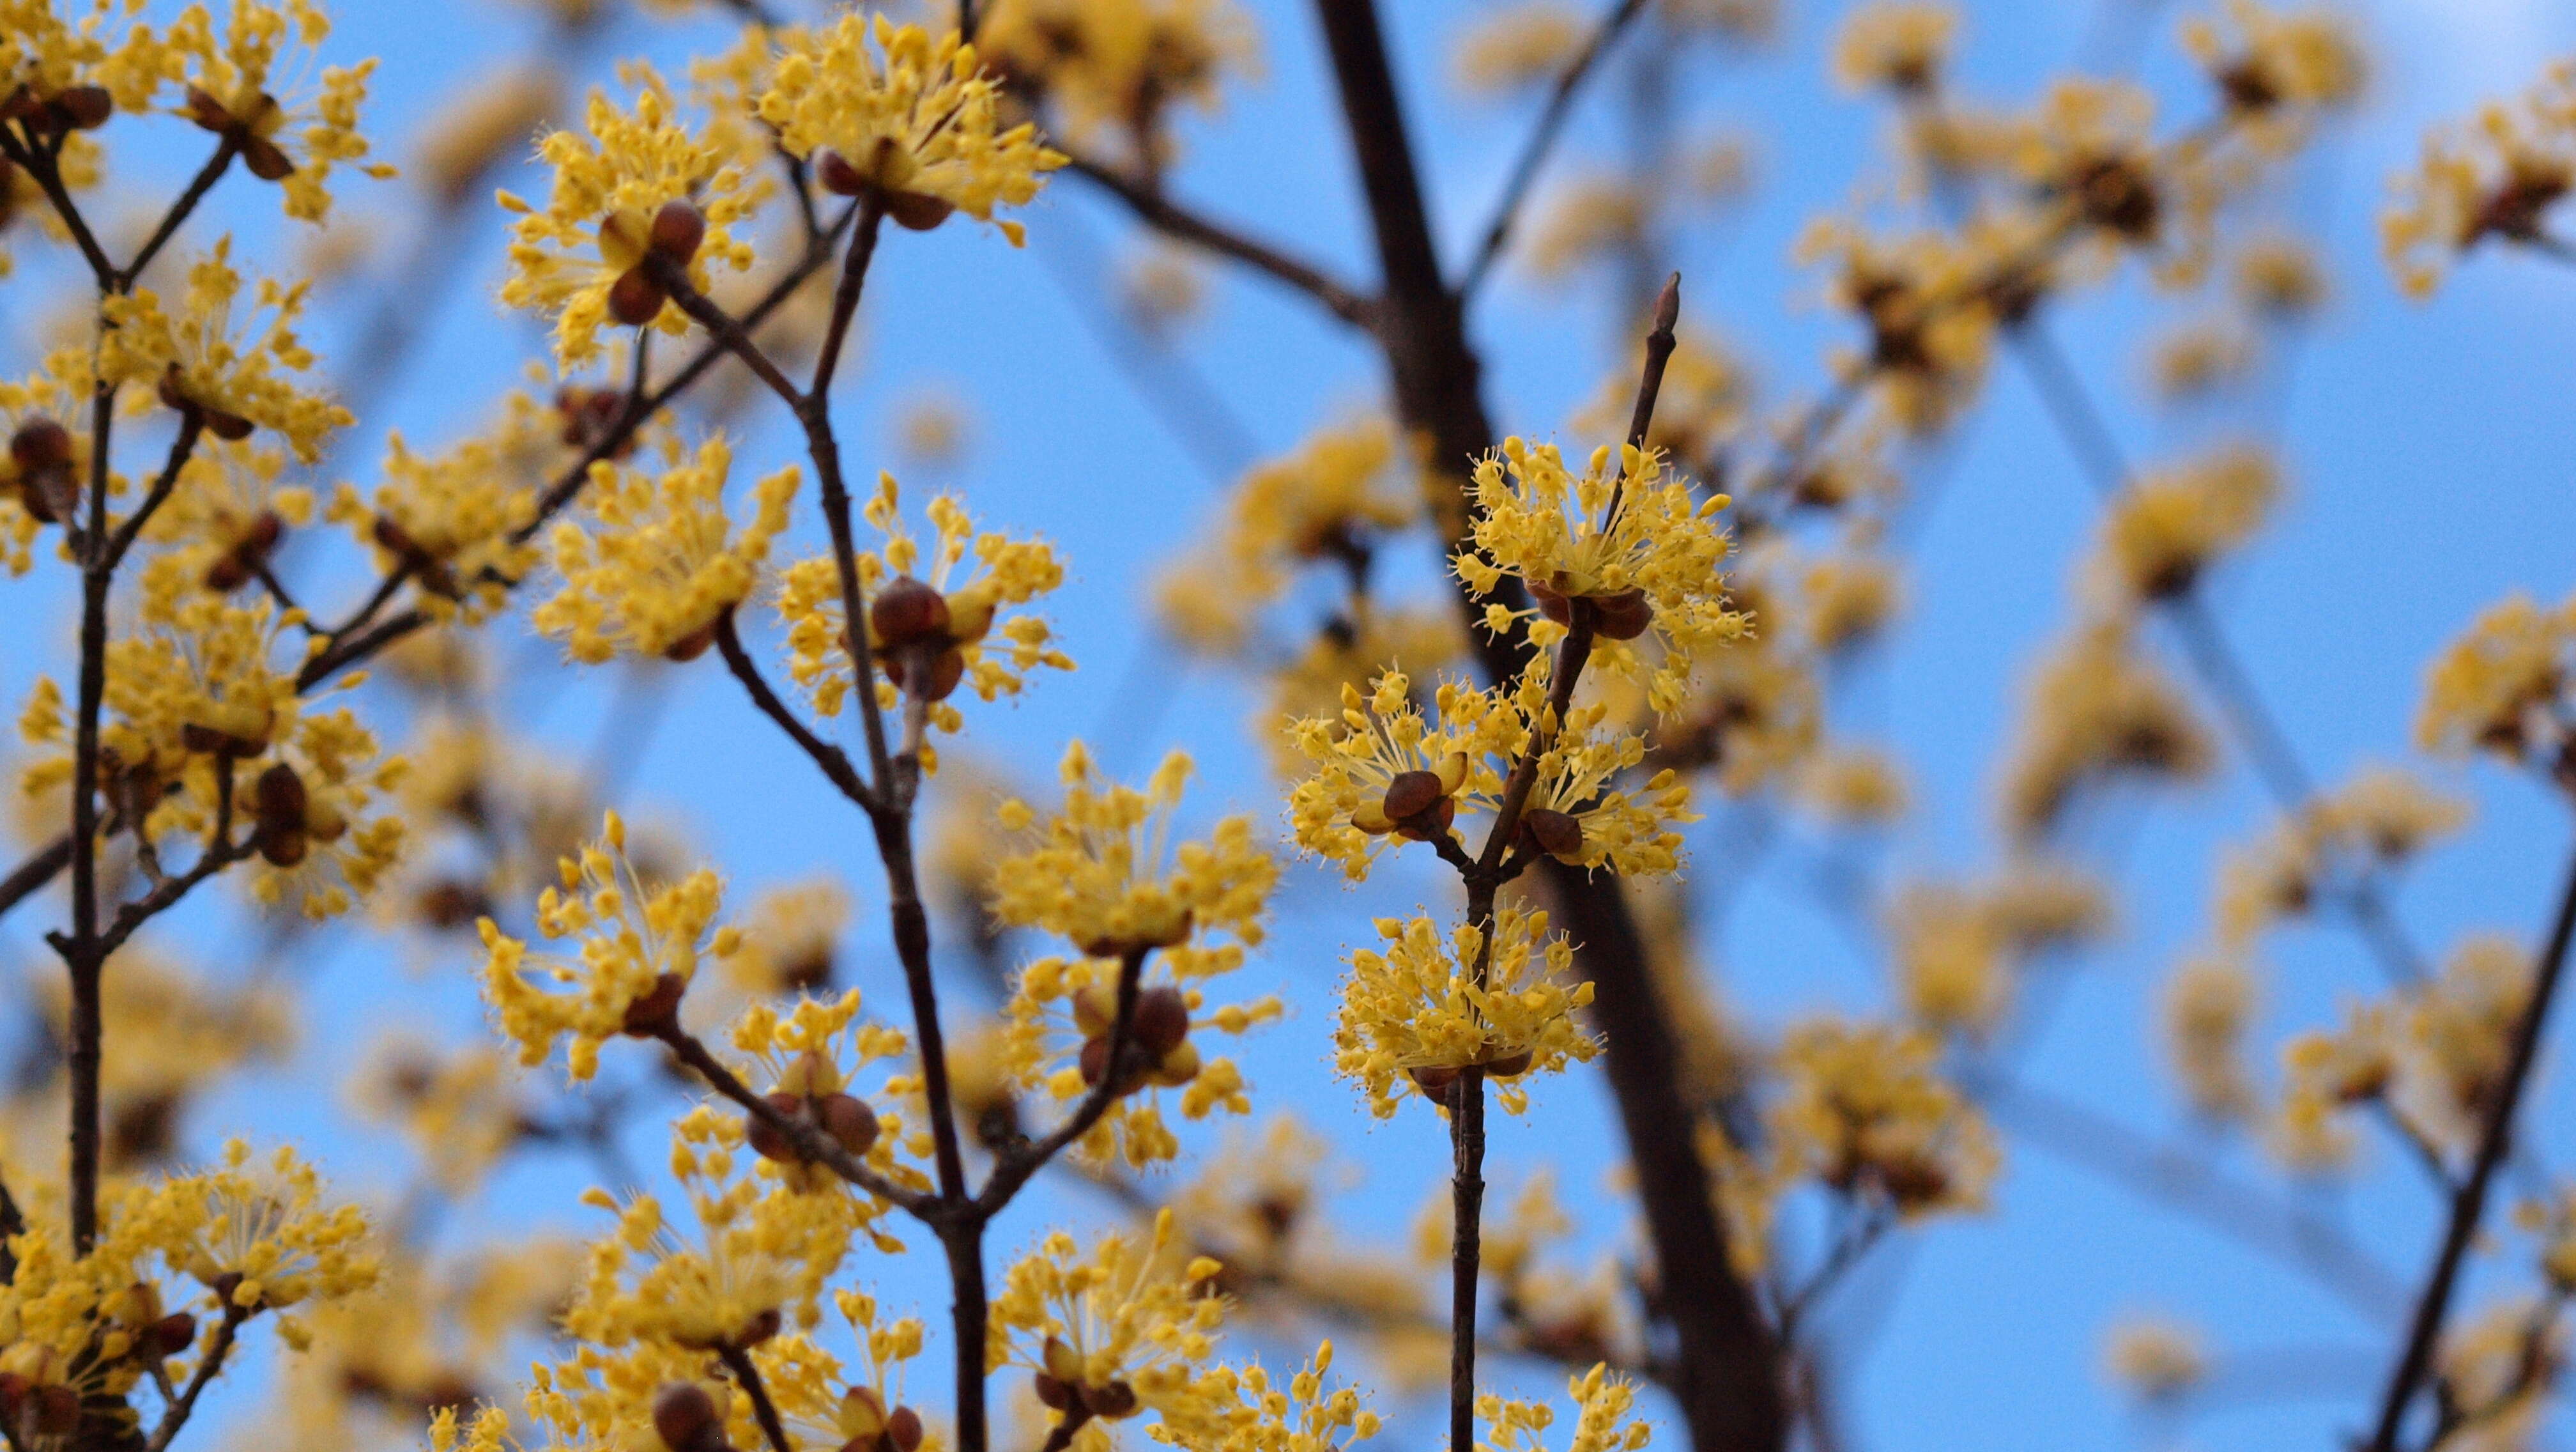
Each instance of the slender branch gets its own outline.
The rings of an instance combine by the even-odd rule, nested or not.
[[[1464,271],[1457,289],[1462,297],[1473,297],[1502,253],[1533,188],[1560,135],[1580,88],[1628,25],[1645,8],[1645,0],[1619,0],[1596,25],[1588,40],[1559,74],[1538,119],[1517,158],[1504,189],[1493,210],[1476,251]]]
[[[1120,201],[1140,220],[1168,236],[1238,262],[1317,301],[1342,322],[1366,330],[1378,327],[1379,303],[1326,273],[1323,269],[1205,217],[1172,200],[1159,189],[1132,178],[1106,164],[1075,155],[1066,168]]]
[[[1051,1428],[1042,1448],[1042,1452],[1065,1452],[1070,1447],[1075,1436],[1094,1414],[1078,1402],[1062,1414],[1055,1426]]]
[[[718,1356],[751,1401],[756,1419],[774,1452],[796,1452],[795,1445],[789,1436],[756,1366],[744,1349],[727,1344],[718,1348]]]
[[[1779,1315],[1781,1337],[1785,1340],[1793,1339],[1807,1312],[1882,1239],[1895,1223],[1891,1213],[1873,1210],[1841,1237],[1824,1260],[1797,1289],[1786,1297]]]
[[[801,407],[805,399],[738,322],[692,286],[685,268],[656,253],[647,258],[647,274],[664,290],[668,297],[740,361],[793,410]]]
[[[72,856],[72,838],[66,833],[35,852],[0,880],[0,916],[4,916],[15,905],[47,884],[69,864]]]
[[[25,144],[0,122],[0,154],[32,176],[86,260],[101,291],[115,291],[117,272],[64,185],[54,153],[44,147],[33,143],[31,131]]]
[[[145,1445],[145,1452],[165,1452],[190,1417],[201,1394],[219,1372],[236,1342],[236,1333],[247,1313],[227,1300],[213,1340],[201,1358],[180,1396],[168,1405]]]
[[[802,1159],[819,1164],[848,1183],[899,1206],[927,1222],[934,1219],[934,1197],[897,1185],[846,1151],[819,1126],[807,1118],[787,1116],[750,1088],[695,1037],[671,1021],[659,1027],[654,1035],[721,1096],[735,1103],[764,1127],[786,1139]]]
[[[2401,1425],[2425,1378],[2438,1345],[2459,1271],[2481,1222],[2489,1189],[2511,1145],[2513,1122],[2529,1080],[2546,1020],[2565,968],[2572,935],[2576,935],[2576,860],[2571,863],[2529,1000],[2516,1026],[2506,1071],[2483,1129],[2475,1160],[2454,1195],[2442,1245],[2415,1308],[2408,1339],[2388,1383],[2368,1452],[2394,1452]]]
[[[718,618],[715,638],[726,664],[751,697],[756,707],[796,743],[840,792],[862,808],[873,811],[879,806],[875,793],[861,780],[840,747],[820,740],[773,691],[743,647],[731,608]]]
[[[164,467],[133,514],[119,525],[107,540],[101,566],[111,572],[119,565],[149,522],[171,495],[202,434],[204,421],[202,413],[192,407],[183,413],[181,426],[167,457]]]
[[[213,153],[159,222],[155,230],[116,279],[115,292],[130,292],[137,281],[229,167],[240,150],[240,133],[228,130],[222,137]]]
[[[1095,1127],[1119,1097],[1134,1086],[1126,1064],[1144,965],[1151,949],[1131,948],[1122,955],[1103,1075],[1072,1114],[1041,1140],[1005,1149],[975,1203],[976,1214],[985,1219],[997,1214],[1036,1172]]]

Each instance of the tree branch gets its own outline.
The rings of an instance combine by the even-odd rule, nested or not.
[[[1619,0],[1596,26],[1583,47],[1562,69],[1493,209],[1477,249],[1464,270],[1458,289],[1462,297],[1473,297],[1501,255],[1537,179],[1557,141],[1580,88],[1623,31],[1645,7],[1645,0]]]
[[[1236,261],[1314,299],[1343,322],[1367,331],[1378,326],[1379,304],[1313,265],[1211,220],[1169,199],[1160,189],[1131,178],[1104,163],[1074,155],[1066,167],[1121,202],[1142,221],[1166,235]]]
[[[858,776],[842,749],[818,738],[772,690],[741,644],[732,609],[728,609],[716,622],[716,641],[727,666],[751,697],[755,706],[793,740],[842,794],[865,810],[874,811],[880,806],[873,791]]]

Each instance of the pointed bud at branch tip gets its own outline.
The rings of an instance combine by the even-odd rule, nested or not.
[[[1676,271],[1671,274],[1659,293],[1653,317],[1655,334],[1669,337],[1674,331],[1678,322],[1680,303],[1680,273]]]

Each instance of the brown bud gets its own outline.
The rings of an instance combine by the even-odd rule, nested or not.
[[[199,87],[190,86],[185,96],[186,114],[197,125],[206,130],[220,133],[231,129],[236,123],[230,113],[216,97]]]
[[[1571,608],[1566,596],[1547,585],[1530,580],[1529,587],[1533,600],[1547,619],[1560,625],[1571,624]]]
[[[303,831],[292,828],[273,828],[263,825],[254,833],[254,843],[262,858],[275,868],[286,869],[299,865],[309,853],[309,839]]]
[[[656,1394],[651,1411],[654,1428],[670,1452],[710,1452],[711,1447],[723,1445],[722,1420],[710,1394],[694,1382],[668,1384]]]
[[[923,194],[898,191],[882,193],[881,201],[887,216],[906,229],[920,231],[934,230],[953,214],[954,205],[946,200]]]
[[[1420,816],[1448,798],[1439,775],[1430,770],[1411,770],[1394,775],[1386,789],[1381,809],[1391,821],[1402,824]]]
[[[195,1340],[197,1325],[195,1316],[187,1312],[176,1312],[149,1323],[136,1338],[137,1351],[147,1359],[158,1360],[179,1354],[189,1348]]]
[[[74,441],[68,429],[54,419],[40,416],[24,421],[9,439],[9,454],[12,461],[20,470],[31,472],[44,468],[69,464],[73,458]]]
[[[1032,1379],[1034,1392],[1043,1405],[1060,1412],[1070,1410],[1074,1401],[1073,1390],[1067,1383],[1045,1372],[1035,1372]]]
[[[652,323],[660,314],[667,300],[665,292],[642,268],[634,268],[620,275],[610,289],[607,304],[611,317],[620,324],[639,327]]]
[[[182,413],[196,411],[198,406],[185,390],[178,366],[173,362],[156,382],[156,396],[165,406]]]
[[[1132,1385],[1123,1380],[1115,1380],[1104,1386],[1085,1386],[1080,1389],[1080,1397],[1085,1407],[1096,1417],[1114,1420],[1134,1415],[1140,1408],[1140,1400]]]
[[[112,116],[114,109],[112,97],[105,87],[94,85],[83,85],[68,88],[55,98],[53,104],[70,129],[91,130],[103,125]]]
[[[1408,840],[1421,841],[1433,841],[1447,833],[1453,824],[1457,811],[1455,798],[1443,797],[1434,802],[1428,811],[1411,818],[1396,822],[1395,833]]]
[[[237,414],[218,409],[202,409],[204,426],[209,433],[226,442],[238,442],[247,438],[255,431],[256,425],[250,420]]]
[[[814,173],[817,180],[827,191],[844,196],[856,196],[867,187],[866,178],[849,161],[836,151],[822,148],[813,155]]]
[[[0,1372],[0,1423],[15,1423],[33,1385],[25,1375],[15,1372]]]
[[[1131,1025],[1133,1039],[1151,1057],[1158,1060],[1178,1047],[1186,1038],[1190,1028],[1186,998],[1178,987],[1161,986],[1143,990],[1138,996]]]
[[[648,244],[653,252],[675,263],[685,265],[694,258],[702,244],[706,230],[706,219],[697,207],[686,199],[675,199],[664,204],[657,212],[651,224]]]
[[[293,174],[296,169],[290,157],[271,141],[255,136],[245,135],[240,142],[240,148],[246,169],[262,181],[280,182]]]
[[[1104,1035],[1085,1039],[1080,1051],[1078,1061],[1081,1076],[1087,1086],[1098,1086],[1108,1075],[1110,1059],[1110,1042]]]
[[[1614,595],[1591,597],[1595,635],[1612,640],[1632,640],[1646,632],[1653,619],[1652,607],[1642,589],[1632,589]]]
[[[1434,1099],[1444,1099],[1459,1077],[1459,1072],[1455,1067],[1441,1066],[1421,1066],[1409,1070],[1409,1077],[1425,1095]]]
[[[677,639],[663,651],[663,658],[674,663],[687,663],[700,657],[711,647],[717,637],[717,623],[712,621]]]
[[[765,1117],[753,1116],[747,1120],[747,1139],[753,1150],[764,1158],[783,1163],[801,1162],[802,1158],[789,1134],[774,1126]],[[764,1096],[765,1102],[783,1118],[793,1121],[806,1113],[807,1103],[803,1097],[794,1093],[776,1092]]]
[[[916,1452],[924,1439],[925,1429],[920,1415],[908,1406],[898,1406],[887,1419],[885,1438],[897,1452]]]
[[[36,1388],[32,1394],[26,1419],[38,1437],[68,1437],[78,1429],[81,1417],[81,1400],[78,1392],[68,1385],[50,1384]]]
[[[847,1152],[854,1156],[862,1156],[872,1147],[880,1132],[878,1117],[865,1101],[844,1093],[825,1094],[814,1102],[813,1112],[825,1131]]]
[[[1490,1060],[1482,1067],[1490,1077],[1507,1079],[1517,1077],[1528,1072],[1534,1061],[1533,1051],[1524,1050],[1519,1052]]]
[[[686,990],[686,981],[675,973],[665,973],[658,976],[650,990],[630,1002],[624,1015],[622,1030],[627,1035],[640,1038],[656,1037],[662,1029],[676,1025],[677,1010]]]
[[[300,776],[291,765],[281,761],[273,763],[261,773],[254,787],[254,810],[263,829],[300,831],[304,827],[310,804],[309,792]]]
[[[921,642],[945,642],[950,624],[950,609],[943,595],[933,587],[908,575],[890,580],[869,604],[869,622],[877,649],[893,651]]]
[[[772,1307],[758,1312],[748,1320],[734,1338],[732,1344],[737,1350],[747,1350],[764,1342],[776,1335],[783,1325],[783,1316],[779,1309]]]
[[[1584,846],[1581,824],[1574,816],[1557,810],[1532,807],[1523,812],[1520,829],[1539,850],[1560,860],[1572,861],[1580,858]]]
[[[927,668],[916,670],[906,665],[907,658],[916,660],[927,652],[918,650],[892,653],[883,663],[887,677],[896,687],[925,700],[943,700],[961,683],[966,661],[961,650],[950,648],[928,655]]]

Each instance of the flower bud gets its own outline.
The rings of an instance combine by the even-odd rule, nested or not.
[[[723,1445],[722,1420],[710,1394],[693,1381],[669,1384],[656,1393],[651,1412],[654,1429],[670,1452],[708,1452]]]
[[[886,1429],[886,1418],[882,1404],[874,1390],[861,1386],[852,1386],[843,1392],[835,1417],[835,1429],[855,1443],[871,1440]]]
[[[11,436],[8,448],[11,461],[21,470],[30,473],[45,468],[70,464],[73,460],[74,441],[68,429],[52,418],[40,416],[24,421]]]
[[[747,1119],[747,1140],[755,1152],[764,1158],[781,1163],[798,1163],[803,1159],[790,1135],[782,1129],[772,1125],[766,1118],[755,1115]],[[766,1103],[782,1117],[792,1121],[807,1113],[807,1101],[800,1095],[789,1092],[774,1092],[764,1096]]]
[[[902,191],[885,191],[881,199],[887,216],[908,230],[927,231],[935,229],[954,213],[954,205],[946,200],[925,194]]]
[[[1186,1040],[1161,1056],[1147,1075],[1148,1081],[1162,1087],[1175,1088],[1184,1086],[1196,1078],[1202,1067],[1202,1057],[1196,1045]]]
[[[814,174],[818,182],[828,191],[841,196],[856,196],[867,186],[866,178],[844,157],[835,150],[820,149],[813,156]]]
[[[1646,632],[1653,619],[1652,606],[1642,589],[1633,589],[1612,595],[1591,597],[1595,634],[1602,638],[1623,641],[1635,639]]]
[[[902,576],[889,581],[869,604],[869,623],[877,648],[890,651],[921,642],[945,643],[951,619],[947,602],[937,589],[911,576]]]
[[[69,129],[92,130],[102,126],[113,114],[114,106],[110,92],[105,87],[94,85],[68,87],[53,100],[53,106]]]
[[[255,431],[256,425],[250,420],[237,414],[214,408],[201,409],[205,429],[219,439],[229,442],[238,442],[247,438]]]
[[[649,991],[630,1002],[624,1014],[622,1032],[630,1036],[642,1038],[656,1037],[663,1028],[675,1026],[677,1010],[688,985],[678,974],[666,972],[658,976]]]
[[[1409,1076],[1418,1088],[1428,1097],[1437,1100],[1446,1098],[1450,1089],[1457,1081],[1460,1072],[1455,1068],[1446,1066],[1421,1066],[1408,1070]]]
[[[1528,1072],[1534,1062],[1534,1053],[1528,1049],[1489,1060],[1483,1067],[1486,1074],[1491,1077],[1506,1079],[1517,1077]]]
[[[1185,1042],[1190,1027],[1187,1003],[1181,990],[1170,985],[1144,989],[1138,996],[1131,1025],[1131,1035],[1148,1055],[1159,1060]]]
[[[1131,1384],[1123,1380],[1115,1380],[1104,1386],[1085,1386],[1080,1389],[1080,1397],[1085,1407],[1096,1417],[1113,1420],[1133,1416],[1141,1407],[1140,1399]]]
[[[245,134],[239,144],[245,167],[258,179],[274,183],[283,181],[297,170],[288,154],[272,142],[259,136]]]
[[[48,1384],[36,1388],[29,1399],[26,1421],[38,1437],[69,1437],[77,1431],[81,1420],[81,1400],[78,1392],[68,1385]]]
[[[854,1156],[865,1156],[880,1134],[879,1118],[867,1103],[846,1093],[832,1093],[814,1101],[814,1113],[823,1128],[845,1151]]]
[[[898,1406],[887,1420],[885,1436],[896,1452],[917,1452],[925,1436],[924,1424],[918,1413],[908,1406]]]
[[[706,219],[697,207],[686,199],[676,199],[664,204],[654,216],[649,233],[649,246],[653,252],[677,264],[685,265],[693,259],[702,245],[706,230]]]
[[[1581,824],[1574,816],[1557,810],[1533,807],[1524,811],[1520,823],[1521,830],[1539,850],[1561,861],[1576,862],[1581,858],[1584,845]]]
[[[961,683],[965,668],[963,652],[953,648],[938,651],[934,655],[916,646],[909,650],[892,653],[883,664],[888,679],[899,688],[924,700],[944,700]],[[907,664],[908,659],[917,662],[926,655],[927,666],[916,670]]]
[[[640,267],[623,272],[611,286],[607,301],[609,315],[620,324],[639,327],[652,323],[660,314],[667,300],[664,290]]]
[[[1069,1410],[1073,1404],[1074,1398],[1072,1388],[1065,1382],[1045,1372],[1033,1373],[1032,1383],[1035,1394],[1043,1405],[1060,1412]]]

